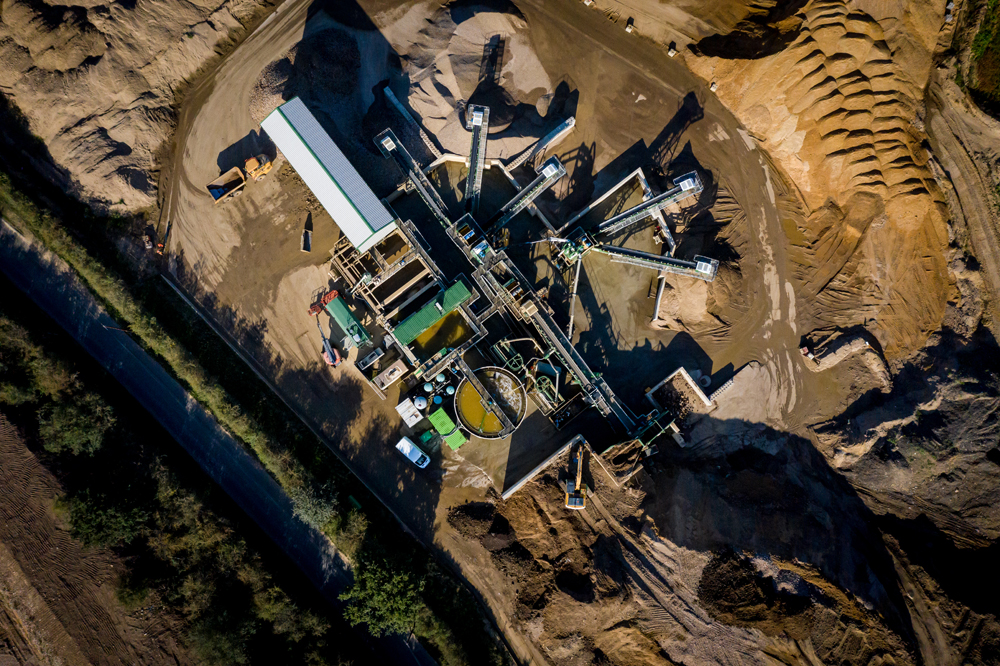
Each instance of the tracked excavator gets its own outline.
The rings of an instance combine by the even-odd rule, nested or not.
[[[585,508],[586,504],[587,485],[582,483],[584,454],[586,448],[583,442],[577,445],[576,450],[571,452],[569,469],[571,476],[566,482],[566,499],[565,504],[566,508],[574,510],[581,510]],[[572,476],[575,463],[575,477]]]

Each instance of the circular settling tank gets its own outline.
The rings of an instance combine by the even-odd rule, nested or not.
[[[498,439],[501,435],[503,426],[499,418],[483,404],[493,400],[502,410],[515,427],[519,426],[524,417],[527,407],[527,399],[524,387],[514,374],[503,368],[490,366],[475,370],[475,376],[484,387],[489,395],[482,397],[476,387],[467,379],[463,379],[457,390],[455,397],[455,409],[462,426],[473,434],[486,439]]]

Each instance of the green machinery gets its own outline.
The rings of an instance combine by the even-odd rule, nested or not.
[[[511,341],[502,340],[492,346],[491,350],[499,365],[512,372],[522,380],[528,389],[538,395],[542,403],[548,408],[543,411],[550,413],[556,410],[565,400],[560,391],[560,379],[565,374],[559,366],[552,362],[551,358],[556,354],[555,349],[550,349],[541,355],[530,360],[530,368],[526,363],[523,356],[514,350]],[[576,384],[580,384],[570,372],[568,381]],[[539,367],[552,369],[550,373],[541,372]]]

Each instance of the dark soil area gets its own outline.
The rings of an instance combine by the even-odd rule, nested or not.
[[[795,18],[796,13],[806,4],[805,0],[777,0],[772,6],[765,8],[758,8],[726,34],[706,37],[690,48],[695,54],[713,57],[748,59],[762,58],[780,52],[797,37],[801,20]]]
[[[769,635],[786,634],[795,639],[804,639],[809,635],[813,622],[812,606],[815,602],[807,595],[800,595],[780,590],[774,578],[765,576],[755,568],[749,557],[730,551],[724,551],[715,555],[705,568],[698,590],[700,600],[715,619],[728,624],[756,628]]]

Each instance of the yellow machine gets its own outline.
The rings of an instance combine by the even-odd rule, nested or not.
[[[581,442],[577,447],[575,452],[571,452],[570,461],[570,470],[571,474],[575,462],[575,478],[566,479],[566,500],[565,504],[566,508],[576,510],[581,510],[585,508],[586,504],[587,485],[582,483],[583,467],[585,449],[585,445]]]
[[[252,179],[256,182],[262,180],[272,168],[272,162],[268,159],[266,155],[260,154],[245,161],[245,170],[248,178]]]

